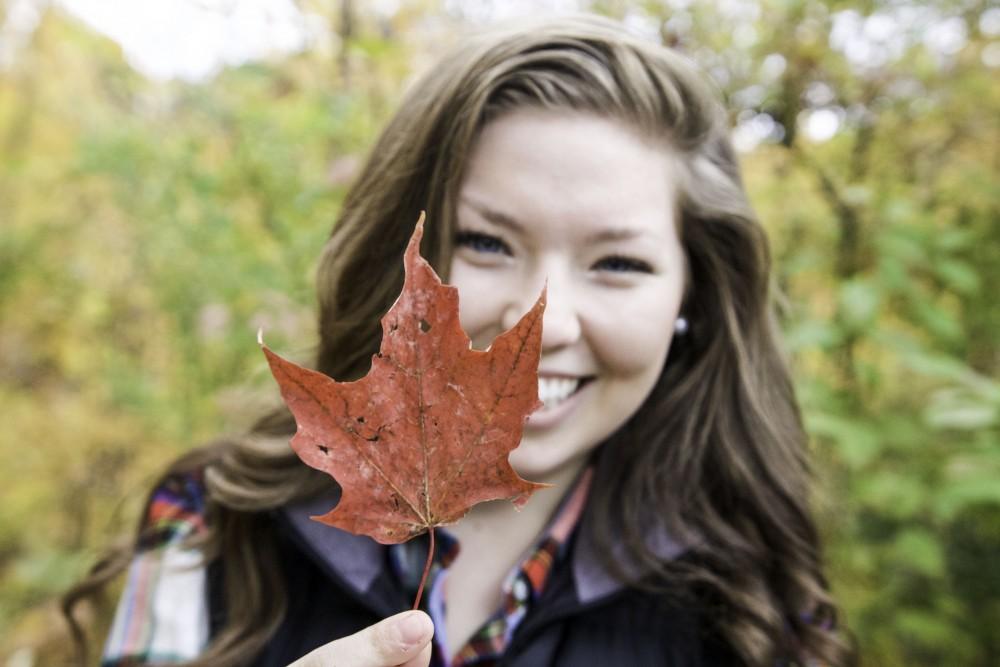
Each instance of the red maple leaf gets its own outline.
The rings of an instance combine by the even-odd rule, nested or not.
[[[303,462],[332,476],[343,490],[340,501],[332,511],[312,519],[389,544],[402,542],[430,530],[431,543],[427,566],[433,553],[433,527],[456,522],[474,505],[487,500],[510,499],[520,508],[535,490],[547,486],[522,480],[508,463],[509,453],[519,445],[526,417],[540,405],[537,394],[537,370],[540,352],[544,294],[513,328],[497,337],[487,351],[474,350],[459,323],[457,288],[443,285],[433,269],[418,253],[424,222],[422,214],[404,256],[405,280],[401,295],[382,319],[383,339],[367,376],[355,382],[340,382],[285,360],[260,343],[286,403],[296,418],[297,430],[290,444]]]

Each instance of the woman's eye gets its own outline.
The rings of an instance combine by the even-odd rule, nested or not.
[[[495,236],[478,232],[458,232],[455,238],[455,245],[467,247],[476,252],[489,253],[500,253],[510,255],[511,251],[507,244],[501,239]]]
[[[603,258],[594,265],[594,269],[598,270],[614,272],[629,272],[652,273],[652,268],[647,262],[631,258],[616,255]]]

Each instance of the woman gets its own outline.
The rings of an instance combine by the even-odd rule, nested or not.
[[[494,30],[450,53],[415,85],[378,141],[351,192],[323,254],[318,277],[321,343],[315,367],[340,381],[364,376],[381,339],[379,322],[402,286],[402,253],[418,211],[429,212],[422,253],[460,293],[460,319],[476,347],[484,347],[527,309],[547,281],[539,388],[545,407],[531,416],[510,462],[525,479],[552,483],[515,516],[503,504],[484,503],[453,527],[438,555],[428,605],[435,627],[418,611],[365,628],[404,608],[423,563],[420,540],[389,549],[305,519],[336,501],[328,479],[300,463],[286,444],[296,425],[284,410],[263,419],[249,436],[196,451],[175,464],[153,497],[137,551],[107,560],[67,599],[70,604],[132,563],[129,581],[105,655],[109,666],[174,657],[195,665],[427,664],[433,646],[437,664],[565,665],[578,664],[848,664],[848,649],[832,627],[834,606],[823,577],[817,533],[809,512],[805,440],[769,301],[769,259],[766,239],[750,208],[727,135],[725,114],[702,74],[675,53],[633,37],[608,20],[578,17]],[[165,590],[174,595],[163,612],[156,605]]]

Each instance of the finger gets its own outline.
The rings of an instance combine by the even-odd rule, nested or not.
[[[407,663],[411,659],[421,657],[423,649],[428,647],[433,634],[433,624],[425,613],[418,611],[408,611],[388,618],[357,633],[329,643],[318,648],[288,667],[388,667]]]
[[[345,666],[356,667],[382,667],[400,665],[417,656],[425,646],[429,644],[434,632],[433,624],[428,615],[420,611],[409,611],[386,619],[341,641],[347,642],[347,653],[343,654],[338,651],[338,658],[343,659]],[[340,658],[342,654],[348,657],[355,662],[348,662],[348,658]]]
[[[428,641],[418,655],[399,666],[402,667],[429,667],[430,660],[432,655],[432,643]]]

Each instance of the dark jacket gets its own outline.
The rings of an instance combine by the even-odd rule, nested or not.
[[[506,667],[608,665],[692,667],[739,664],[722,642],[712,635],[703,615],[658,596],[621,585],[603,569],[587,537],[575,536],[564,559],[556,563],[542,596],[517,628],[500,663]],[[284,667],[320,645],[355,632],[386,617],[409,608],[411,603],[388,566],[385,548],[367,537],[357,536],[311,521],[308,516],[323,513],[334,504],[329,497],[272,514],[288,595],[288,609],[285,619],[263,653],[252,663],[252,667]],[[221,565],[209,570],[211,613],[217,627],[224,613],[217,602],[221,599]],[[681,556],[682,549],[668,540],[660,540],[658,550],[668,557]]]

